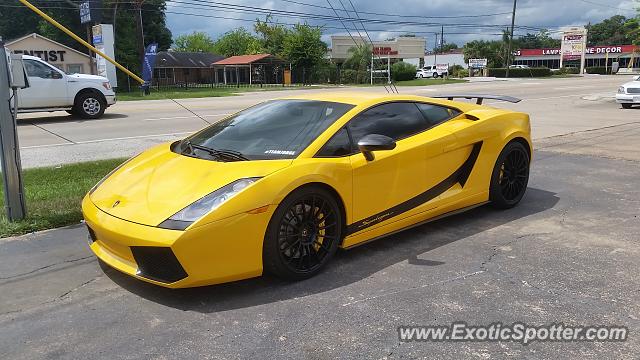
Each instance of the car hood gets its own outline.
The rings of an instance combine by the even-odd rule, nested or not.
[[[164,144],[139,155],[111,174],[90,196],[91,201],[103,211],[113,216],[129,221],[145,225],[156,226],[180,210],[206,195],[240,178],[253,177],[262,177],[288,166],[293,160],[272,160],[221,162],[189,157],[171,152],[169,144]]]
[[[98,82],[100,83],[109,81],[108,78],[102,76],[85,74],[72,74],[67,76],[72,79],[76,79],[86,81]]]
[[[640,88],[640,81],[632,81],[630,82],[629,82],[622,84],[623,87],[628,88]]]

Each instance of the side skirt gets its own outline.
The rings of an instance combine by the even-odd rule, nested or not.
[[[343,249],[348,250],[392,235],[415,227],[444,218],[462,213],[484,205],[491,201],[485,201],[480,203],[469,206],[442,214],[419,222],[391,232],[373,238],[368,240],[357,243],[347,247],[343,247]]]

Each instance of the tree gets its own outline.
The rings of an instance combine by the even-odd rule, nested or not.
[[[239,55],[256,54],[263,52],[259,39],[244,28],[240,27],[225,33],[215,41],[213,48],[214,53],[227,57]]]
[[[555,48],[560,47],[560,39],[555,39],[551,38],[548,30],[542,30],[537,33],[528,33],[525,35],[521,36],[514,40],[514,49],[527,49],[550,48]]]
[[[454,43],[445,43],[441,46],[437,48],[438,52],[443,53],[448,52],[452,50],[458,49],[458,45]]]
[[[344,61],[343,66],[344,68],[349,69],[361,71],[366,71],[370,65],[372,57],[372,52],[371,47],[367,44],[362,44],[351,47],[348,51],[349,57]]]
[[[281,57],[283,56],[285,39],[292,34],[291,33],[290,29],[283,25],[273,22],[271,15],[267,15],[264,21],[256,20],[254,26],[254,30],[258,35],[261,43],[261,47],[268,53]]]
[[[177,51],[188,52],[213,52],[214,46],[215,46],[214,42],[206,33],[194,31],[193,33],[189,34],[181,35],[176,38],[175,37],[173,49]]]
[[[114,24],[115,32],[115,56],[117,61],[130,70],[139,70],[141,65],[136,40],[137,35],[135,22],[137,11],[132,1],[116,0],[104,0],[102,7],[103,18],[101,23]],[[5,40],[9,40],[35,32],[85,53],[89,53],[86,48],[67,35],[50,24],[30,10],[24,7],[3,8],[3,6],[0,10],[0,33]],[[172,42],[172,36],[165,23],[165,13],[166,7],[165,0],[146,0],[142,5],[143,28],[145,36],[145,45],[158,42],[159,50],[165,50],[169,48]],[[49,0],[35,0],[31,2],[80,37],[86,39],[86,26],[80,24],[79,11],[78,7],[72,5],[72,1],[59,2],[54,8]],[[118,70],[119,83],[120,87],[124,87],[128,80],[126,75]]]
[[[589,46],[598,45],[612,45],[627,44],[631,42],[630,29],[625,25],[630,20],[621,15],[616,15],[595,24],[588,24],[586,27],[588,31],[587,41]]]
[[[311,68],[318,64],[322,63],[327,53],[327,45],[321,40],[322,32],[320,27],[312,26],[305,24],[296,24],[290,33],[285,37],[283,45],[283,55],[294,67]]]
[[[506,59],[505,43],[502,41],[493,41],[475,40],[464,44],[463,51],[465,62],[472,58],[487,58],[488,62],[488,67],[499,67],[503,66]]]

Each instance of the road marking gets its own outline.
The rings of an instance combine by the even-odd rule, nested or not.
[[[171,117],[151,118],[144,119],[141,121],[156,121],[167,120],[182,119],[197,118],[197,116],[174,116],[176,117]],[[200,115],[203,117],[215,117],[231,115],[233,113],[223,113],[221,114],[212,114]]]
[[[161,137],[174,136],[178,136],[190,134],[194,132],[177,132],[179,133],[160,134],[148,135],[144,135],[124,137],[112,138],[101,139],[82,141],[77,141],[74,143],[62,143],[41,145],[37,145],[21,147],[21,149],[26,149],[41,148],[61,146],[66,146],[83,144],[87,144],[103,142],[114,141],[127,140],[148,138]]]

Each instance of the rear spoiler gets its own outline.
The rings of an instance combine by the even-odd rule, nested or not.
[[[489,95],[475,94],[477,95],[469,94],[459,94],[455,95],[443,95],[429,96],[435,98],[447,98],[448,100],[452,100],[456,98],[472,99],[476,99],[476,104],[481,105],[484,99],[503,101],[514,103],[517,103],[521,101],[521,99],[509,96],[497,95]]]

